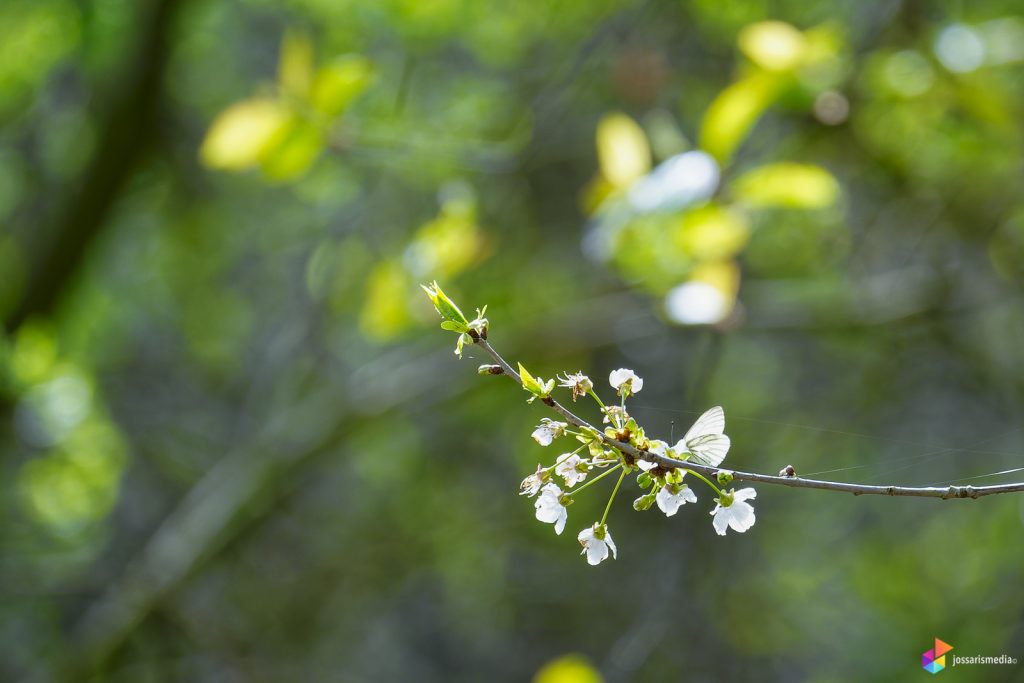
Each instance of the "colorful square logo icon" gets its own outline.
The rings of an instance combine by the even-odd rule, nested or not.
[[[952,650],[954,647],[935,637],[935,644],[934,649],[928,650],[922,654],[922,667],[927,671],[933,674],[937,673],[945,668],[945,654]]]

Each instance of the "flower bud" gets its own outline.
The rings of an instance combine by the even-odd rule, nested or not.
[[[796,476],[795,468],[791,465],[787,465],[779,472],[779,476],[790,478],[792,478]]]
[[[733,481],[734,477],[732,472],[728,470],[719,470],[717,474],[717,480],[719,484],[723,487],[729,485]]]
[[[637,478],[637,482],[640,487],[644,489],[648,488],[652,483],[652,479],[651,475],[647,472],[642,472]]]
[[[655,501],[656,496],[652,493],[648,493],[636,499],[633,503],[633,508],[637,511],[644,511],[650,509]]]

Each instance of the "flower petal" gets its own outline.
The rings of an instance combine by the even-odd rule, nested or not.
[[[666,487],[659,490],[656,498],[656,502],[660,510],[668,517],[675,515],[680,505],[680,501]]]
[[[753,507],[747,503],[741,501],[734,502],[730,509],[732,512],[729,519],[729,526],[736,531],[741,533],[744,532],[753,526],[755,522],[755,515]]]
[[[724,536],[729,523],[729,515],[726,514],[728,509],[719,507],[711,513],[714,515],[713,524],[716,532],[720,535]]]
[[[590,565],[597,565],[608,557],[608,545],[602,540],[594,538],[586,547],[586,552],[587,560]]]
[[[560,513],[558,517],[555,521],[555,529],[556,535],[560,535],[563,531],[566,524],[567,518],[567,509],[563,506],[559,505],[560,509]]]
[[[741,489],[733,494],[736,501],[741,501],[750,499],[754,499],[756,496],[756,490],[750,487]]]

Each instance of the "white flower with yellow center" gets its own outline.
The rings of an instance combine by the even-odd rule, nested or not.
[[[693,491],[686,485],[672,484],[668,484],[660,489],[656,497],[656,502],[658,506],[666,516],[674,516],[680,506],[688,502],[697,502],[697,498]]]
[[[542,446],[548,446],[557,438],[563,436],[568,425],[564,422],[554,421],[548,418],[543,418],[540,425],[532,432],[531,436]]]
[[[643,380],[630,369],[621,368],[610,372],[609,381],[612,387],[615,388],[620,396],[626,396],[639,393],[643,386]]]
[[[753,507],[745,501],[756,498],[756,491],[752,488],[745,488],[738,491],[732,490],[718,498],[716,507],[710,514],[714,516],[713,523],[716,532],[720,535],[726,535],[727,526],[737,532],[744,532],[753,526],[755,522],[755,515]]]
[[[617,559],[617,549],[606,525],[595,524],[591,527],[583,530],[578,534],[578,540],[583,547],[581,554],[585,554],[589,565],[597,565],[608,557],[610,551],[613,558]]]
[[[571,488],[586,478],[589,463],[576,454],[570,453],[565,453],[558,457],[556,466],[554,470],[557,475],[563,478],[567,487]]]
[[[540,495],[535,503],[536,518],[545,523],[553,523],[556,534],[561,535],[567,520],[567,511],[561,500],[563,493],[559,487],[552,483],[547,483],[542,487]]]
[[[532,497],[537,494],[542,486],[549,477],[545,469],[538,464],[537,469],[534,473],[528,476],[521,482],[520,489],[520,495],[525,495]]]

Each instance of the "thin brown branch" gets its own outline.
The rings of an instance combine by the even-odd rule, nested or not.
[[[994,494],[1024,492],[1024,482],[987,486],[912,487],[889,485],[878,486],[791,477],[786,477],[730,470],[725,470],[731,473],[734,480],[771,484],[796,488],[805,488],[850,493],[854,495],[878,495],[919,497],[944,499],[959,498],[977,498]],[[576,427],[586,427],[599,433],[606,444],[634,458],[656,463],[667,468],[683,468],[713,477],[725,468],[714,467],[663,456],[646,451],[639,450],[627,443],[620,442],[606,435],[599,429],[576,415],[552,398],[544,402]],[[519,373],[484,339],[478,339],[474,341],[501,366],[505,374],[518,384],[522,385]]]

